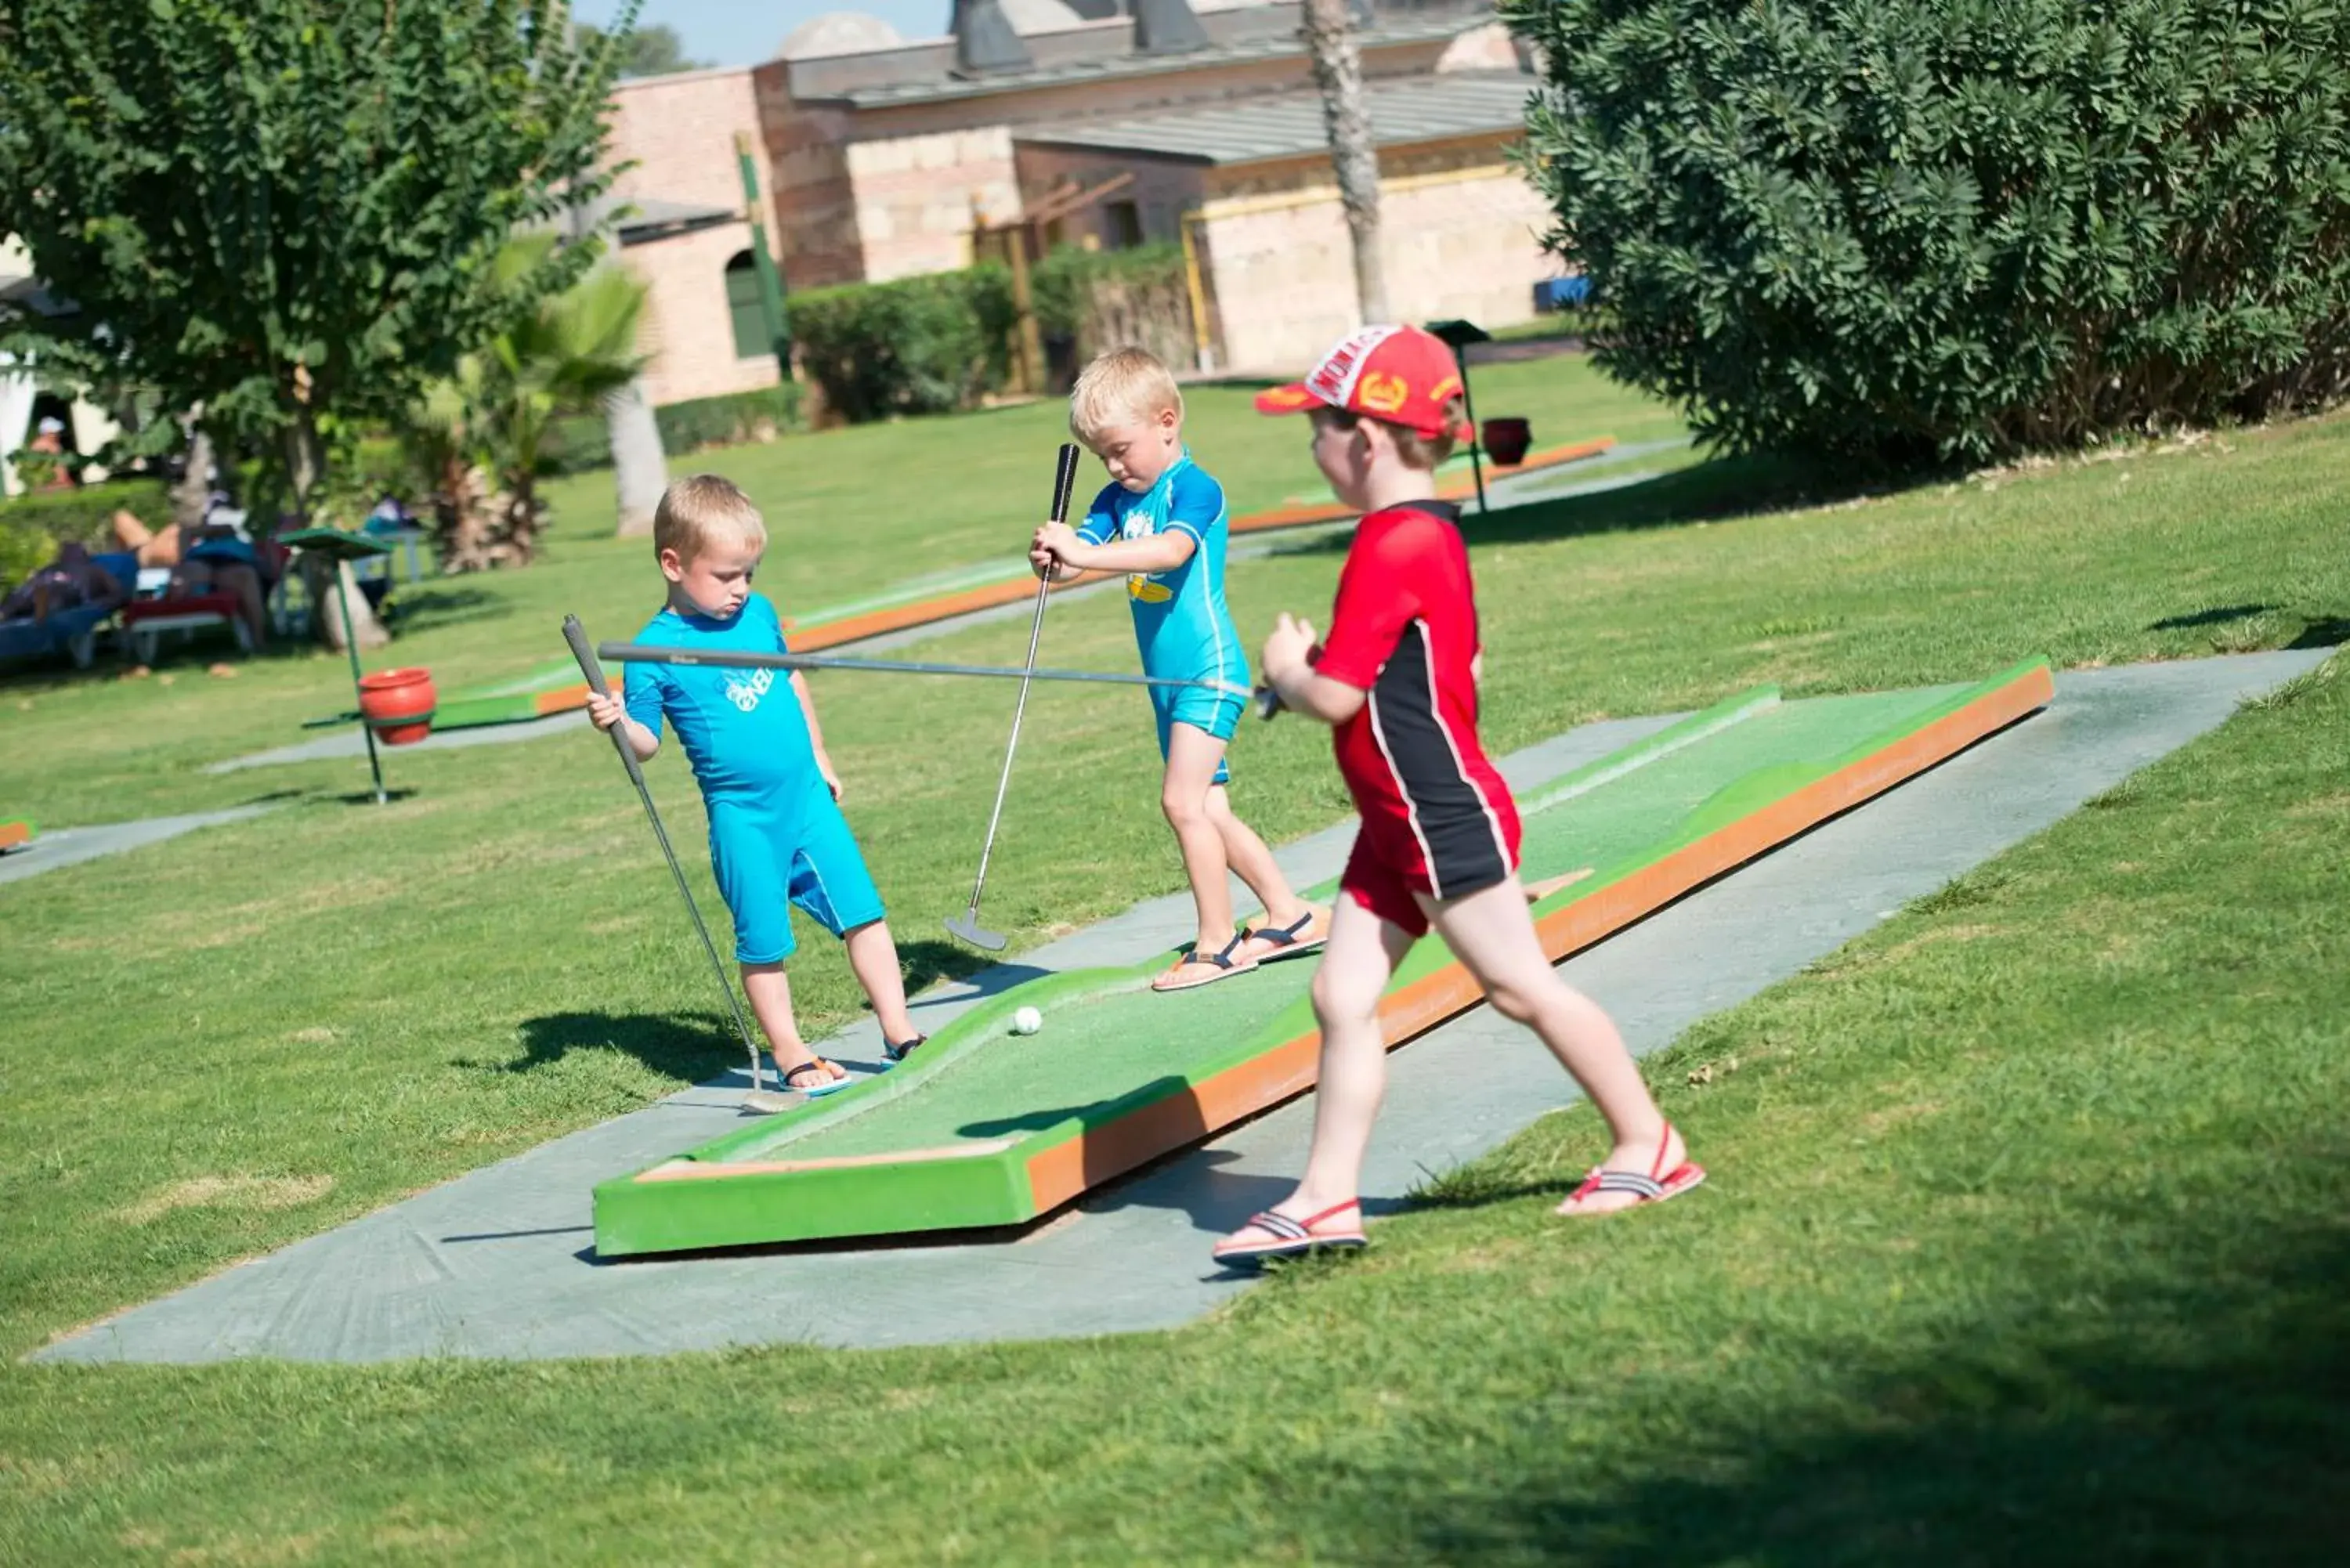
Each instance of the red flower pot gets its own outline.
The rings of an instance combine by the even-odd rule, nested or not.
[[[360,716],[385,745],[400,745],[421,741],[428,735],[438,698],[429,670],[419,667],[389,670],[363,676],[359,682]]]
[[[1502,466],[1515,466],[1523,460],[1531,444],[1531,429],[1527,419],[1512,417],[1498,417],[1483,421],[1482,445],[1493,462]]]

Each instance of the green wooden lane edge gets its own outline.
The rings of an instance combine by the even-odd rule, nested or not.
[[[1227,1051],[1046,1126],[954,1158],[891,1160],[682,1180],[645,1180],[646,1171],[602,1182],[594,1190],[596,1248],[605,1257],[943,1230],[1013,1227],[1039,1217],[1026,1167],[1043,1153],[1200,1085],[1314,1030],[1310,998],[1301,995]],[[912,1091],[969,1053],[983,1048],[1021,1048],[1009,1031],[1013,1012],[1147,984],[1174,956],[1171,950],[1133,967],[1077,970],[1044,976],[988,998],[947,1025],[916,1058],[846,1090],[699,1146],[664,1165],[787,1160],[791,1145]],[[1653,865],[2048,668],[2045,659],[2031,659],[1910,711],[1827,759],[1756,768],[1716,791],[1659,840],[1606,864],[1533,906],[1538,920],[1604,892]],[[1532,792],[1529,813],[1555,805],[1776,706],[1778,690],[1763,686],[1740,694]],[[1455,961],[1440,938],[1418,943],[1389,985],[1390,991],[1414,983]],[[1317,899],[1336,892],[1335,879],[1307,891]]]

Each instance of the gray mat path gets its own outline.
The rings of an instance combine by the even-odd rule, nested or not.
[[[1310,1134],[1310,1096],[1101,1192],[1020,1239],[597,1263],[589,1248],[589,1186],[660,1159],[736,1123],[737,1077],[567,1137],[109,1320],[40,1353],[40,1359],[198,1362],[248,1355],[359,1361],[440,1355],[509,1357],[639,1354],[791,1341],[841,1347],[1056,1336],[1165,1327],[1192,1319],[1244,1285],[1208,1265],[1210,1241],[1287,1190]],[[2320,662],[2317,650],[2143,666],[2063,675],[2053,708],[1570,961],[1565,972],[1612,1009],[1637,1053],[1659,1049],[1693,1023],[1794,973],[1903,906],[2067,815],[2085,800],[2222,722],[2240,701]],[[1574,1094],[1534,1040],[1480,1009],[1396,1054],[1388,1108],[1366,1174],[1369,1209],[1392,1208],[1427,1171],[1476,1157]],[[929,1024],[1038,968],[1136,961],[1182,935],[1183,899],[1158,900],[921,1002]],[[1663,719],[1591,726],[1512,759],[1507,771],[1523,788],[1662,724]],[[1301,881],[1336,871],[1350,831],[1342,827],[1292,846],[1282,858]],[[868,1026],[831,1047],[847,1061],[871,1061],[877,1044]]]
[[[117,824],[43,831],[30,846],[0,857],[0,884],[20,880],[102,857],[154,844],[202,828],[244,820],[276,808],[274,802]]]

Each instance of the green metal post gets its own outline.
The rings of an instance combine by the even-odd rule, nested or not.
[[[343,618],[345,640],[354,681],[355,699],[363,708],[363,694],[359,687],[363,673],[357,644],[355,624],[348,607],[346,563],[338,557],[333,563],[338,598]],[[380,805],[388,802],[373,727],[362,714],[360,724],[366,739],[377,804]]]
[[[783,276],[768,248],[764,225],[759,217],[760,199],[757,176],[747,134],[738,133],[735,140],[739,168],[744,192],[746,218],[750,225],[754,269],[759,285],[763,314],[784,381],[793,380]]]

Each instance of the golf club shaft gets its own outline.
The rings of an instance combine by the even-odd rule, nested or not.
[[[762,1090],[761,1061],[732,981],[703,920],[653,801],[639,762],[620,726],[616,724],[608,732],[640,801],[728,1004],[749,1058],[752,1093]],[[591,691],[598,696],[610,695],[605,675],[577,617],[566,617],[563,632]]]
[[[762,668],[797,670],[839,670],[1200,689],[1253,700],[1256,694],[1248,688],[1222,681],[1039,668],[1003,667],[666,647],[606,642],[594,650],[604,659],[618,663],[666,663],[686,666]]]
[[[1006,795],[1030,686],[1035,677],[1042,628],[1050,591],[1053,572],[1049,568],[1040,576],[1032,620],[1031,637],[997,792],[993,803],[966,918],[975,928],[985,878]],[[1059,449],[1049,516],[1055,524],[1065,523],[1078,460],[1078,450],[1073,443],[1064,443]]]

